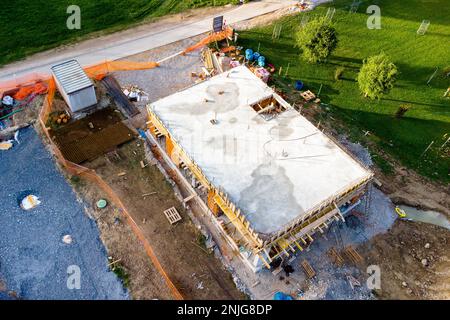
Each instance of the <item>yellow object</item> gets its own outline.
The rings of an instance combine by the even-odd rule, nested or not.
[[[398,207],[395,208],[396,213],[400,216],[398,217],[405,218],[407,216],[405,211]]]
[[[8,149],[12,148],[13,145],[11,141],[4,141],[6,142],[1,142],[0,145],[0,150],[10,150]]]

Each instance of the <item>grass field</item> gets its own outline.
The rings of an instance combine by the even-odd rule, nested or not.
[[[98,0],[16,0],[3,2],[0,12],[1,27],[0,32],[0,66],[7,63],[23,58],[27,55],[51,48],[73,41],[90,33],[103,30],[110,31],[116,31],[141,21],[183,11],[187,9],[214,5],[218,6],[237,2],[235,0]],[[78,5],[81,10],[81,30],[69,30],[66,26],[66,21],[69,16],[66,12],[68,5]]]
[[[255,49],[260,45],[260,52],[277,67],[290,65],[288,76],[275,74],[274,81],[281,89],[291,90],[294,80],[301,79],[309,89],[317,93],[322,85],[321,100],[329,105],[328,120],[336,118],[347,125],[345,131],[357,139],[369,139],[374,160],[388,173],[392,168],[389,163],[378,154],[381,150],[393,156],[405,165],[430,178],[446,183],[450,182],[450,142],[442,150],[440,147],[450,135],[450,98],[442,97],[450,84],[450,77],[445,77],[443,70],[450,67],[450,25],[449,20],[450,2],[446,0],[382,0],[376,1],[381,8],[382,30],[369,30],[366,26],[368,1],[363,2],[356,13],[352,14],[348,11],[353,0],[335,0],[333,6],[337,9],[333,19],[338,33],[339,41],[338,48],[327,62],[320,65],[311,65],[299,58],[298,49],[294,47],[293,34],[300,24],[302,14],[280,20],[274,23],[283,25],[281,37],[277,40],[272,40],[273,25],[255,29],[241,33],[241,45]],[[361,96],[355,78],[364,58],[378,53],[382,50],[388,54],[397,65],[401,73],[394,89],[380,100],[371,101]],[[418,36],[416,32],[423,19],[431,20],[431,24],[425,36]],[[393,116],[401,104],[410,104],[411,108],[402,119],[397,119]],[[310,19],[315,15],[325,15],[328,9],[325,5],[309,13]],[[334,80],[335,70],[339,67],[345,67],[341,80]],[[428,86],[427,82],[437,68],[438,72]],[[368,130],[372,133],[367,137],[363,137],[363,132]],[[435,141],[426,153],[421,155],[432,141]]]

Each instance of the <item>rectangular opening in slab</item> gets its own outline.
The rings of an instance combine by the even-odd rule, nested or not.
[[[268,121],[274,118],[279,114],[280,114],[286,110],[286,109],[274,96],[270,96],[251,105],[250,105],[255,111],[259,115],[265,120]]]

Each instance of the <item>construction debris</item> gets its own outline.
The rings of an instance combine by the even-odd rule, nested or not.
[[[305,101],[308,102],[316,98],[316,95],[309,90],[308,90],[304,92],[303,92],[300,94],[302,98],[304,98]]]
[[[64,235],[62,239],[62,241],[66,244],[71,244],[72,242],[72,237],[69,235]]]
[[[21,202],[21,208],[28,211],[38,206],[41,202],[37,196],[33,195],[27,195]]]
[[[333,246],[328,252],[328,254],[332,260],[334,264],[338,266],[338,267],[342,267],[344,263],[344,259],[343,258],[337,251]]]
[[[106,207],[107,205],[107,201],[105,199],[101,199],[99,200],[98,200],[96,204],[97,208],[102,209]]]
[[[352,290],[354,290],[354,289],[357,285],[358,287],[362,285],[360,283],[357,279],[350,275],[347,275],[347,279],[349,283]]]
[[[181,220],[181,217],[179,213],[178,212],[175,207],[172,207],[164,211],[164,213],[169,222],[173,225],[175,223]]]
[[[7,96],[4,96],[2,100],[2,104],[6,106],[13,106],[14,104],[14,100],[11,96],[5,95]]]
[[[141,160],[140,163],[140,165],[142,169],[148,166],[148,163],[143,163],[145,162]]]
[[[316,273],[310,264],[305,260],[304,259],[301,263],[301,265],[307,276],[310,279],[314,278],[316,275]]]
[[[0,142],[0,150],[4,151],[8,150],[13,147],[13,145],[12,140],[7,140],[9,141]]]
[[[362,263],[363,262],[363,258],[361,256],[352,246],[347,246],[343,251],[343,252],[347,259],[357,265]]]
[[[139,102],[140,101],[148,101],[149,94],[144,91],[137,86],[135,85],[128,85],[124,87],[122,87],[123,92],[128,98],[131,101]]]

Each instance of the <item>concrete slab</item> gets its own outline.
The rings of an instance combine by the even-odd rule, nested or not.
[[[272,96],[274,92],[248,69],[242,66],[155,102],[149,106],[162,121],[172,136],[201,168],[209,180],[217,187],[221,187],[246,216],[256,231],[261,234],[271,234],[281,229],[323,201],[342,192],[349,187],[368,177],[371,173],[357,162],[283,100],[287,110],[267,122],[250,105]],[[211,123],[214,118],[216,124]]]

